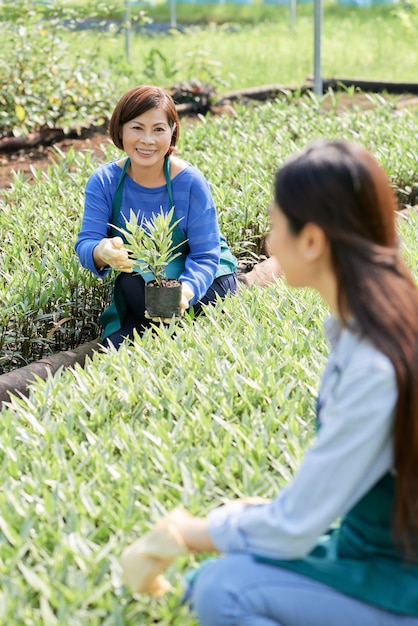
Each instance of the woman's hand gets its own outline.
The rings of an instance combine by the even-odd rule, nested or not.
[[[146,534],[125,549],[122,555],[121,561],[124,579],[127,585],[133,592],[146,594],[158,597],[170,590],[171,586],[161,574],[174,559],[190,552],[209,551],[215,549],[208,532],[206,519],[196,518],[183,509],[177,508],[163,518]]]
[[[181,300],[180,305],[181,315],[183,315],[185,311],[189,306],[189,301],[193,298],[194,294],[194,293],[190,287],[187,283],[182,283],[182,289]]]
[[[161,574],[176,557],[187,554],[187,549],[180,534],[168,515],[160,521],[147,533],[125,549],[122,555],[121,561],[125,583],[133,592],[146,594],[158,597],[170,590],[171,586]]]
[[[108,266],[119,271],[130,273],[132,272],[132,262],[129,258],[128,253],[124,246],[124,243],[121,237],[114,237],[112,238],[105,238],[100,241],[93,251],[93,257],[96,267],[100,268]]]

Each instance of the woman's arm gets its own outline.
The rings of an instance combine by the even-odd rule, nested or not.
[[[111,220],[112,210],[112,197],[114,183],[112,179],[104,168],[100,168],[92,174],[86,185],[85,194],[84,210],[81,227],[74,247],[75,251],[79,258],[81,265],[96,274],[103,276],[109,270],[100,270],[103,263],[95,250],[100,241],[108,236],[108,225]]]
[[[306,454],[293,480],[270,504],[247,508],[240,502],[232,503],[214,510],[208,515],[208,530],[214,544],[220,552],[241,551],[277,558],[294,559],[305,555],[311,550],[319,536],[324,533],[335,520],[349,510],[393,465],[392,442],[393,417],[397,396],[396,380],[392,365],[386,358],[364,344],[356,353],[338,380],[337,388],[333,390],[321,413],[322,423],[316,442]]]
[[[189,250],[185,263],[185,269],[178,279],[186,283],[191,287],[194,294],[190,304],[194,304],[204,296],[214,279],[219,266],[220,256],[220,234],[216,210],[209,186],[201,173],[193,167],[189,167],[181,173],[179,177],[173,180],[173,193],[177,217],[184,215],[185,219],[181,221],[179,225],[187,239]],[[184,209],[187,204],[187,215]]]
[[[208,527],[208,522],[206,518],[201,518],[190,516],[182,521],[177,523],[177,528],[182,538],[187,549],[191,552],[198,552],[217,551],[216,547],[211,538]]]

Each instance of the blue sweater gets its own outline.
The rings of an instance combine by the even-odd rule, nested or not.
[[[195,295],[190,304],[194,304],[204,296],[218,273],[220,259],[221,239],[215,206],[208,183],[199,170],[191,164],[172,178],[172,186],[176,220],[180,220],[178,226],[187,240],[189,251],[185,259],[184,270],[178,278],[189,284]],[[91,176],[86,184],[84,213],[81,228],[74,248],[83,266],[102,277],[110,270],[98,271],[93,260],[93,251],[101,239],[108,236],[108,228],[112,218],[112,203],[121,172],[121,168],[115,160],[98,168]],[[120,214],[128,219],[131,208],[141,218],[148,220],[162,209],[167,213],[170,207],[167,185],[154,188],[150,188],[139,185],[127,175],[124,182]],[[228,271],[232,272],[236,268],[231,267]]]

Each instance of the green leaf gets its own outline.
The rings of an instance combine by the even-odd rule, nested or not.
[[[51,593],[51,589],[48,585],[48,583],[41,578],[35,571],[30,569],[21,562],[18,563],[18,567],[31,588],[47,598],[50,599]]]

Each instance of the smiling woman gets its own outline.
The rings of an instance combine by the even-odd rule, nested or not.
[[[112,304],[101,316],[104,345],[118,347],[126,338],[133,340],[135,331],[140,334],[151,324],[145,306],[145,285],[150,279],[130,257],[120,232],[134,214],[139,224],[150,223],[161,211],[166,216],[174,206],[173,218],[172,245],[180,254],[167,265],[165,277],[180,280],[182,287],[180,308],[182,313],[192,308],[194,316],[199,314],[204,306],[235,292],[237,283],[237,263],[219,229],[217,214],[208,183],[197,168],[173,155],[179,134],[180,124],[174,101],[164,90],[154,86],[143,85],[132,88],[120,98],[110,119],[109,132],[113,143],[125,152],[125,156],[100,167],[93,173],[86,185],[84,213],[81,228],[75,246],[81,264],[102,278],[112,269],[119,272],[116,278]]]
[[[164,158],[170,148],[172,135],[176,129],[176,123],[170,126],[164,113],[159,109],[152,109],[132,120],[122,126],[122,144],[126,153],[131,161],[131,169],[134,181],[141,185],[141,180],[146,178],[150,187],[151,183],[150,176],[151,170],[158,178],[154,181],[157,185],[165,181],[160,178],[164,175],[160,167],[155,167]]]

